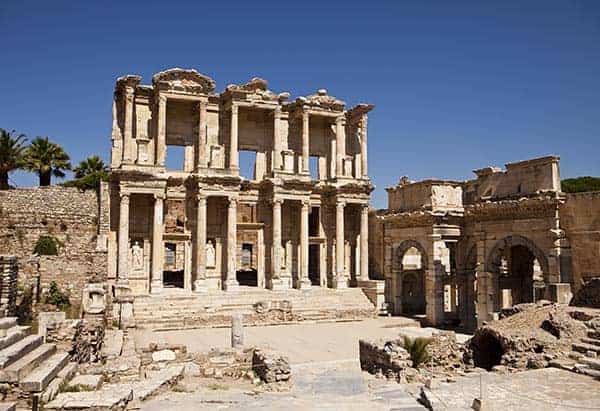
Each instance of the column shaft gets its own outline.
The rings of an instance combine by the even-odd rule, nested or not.
[[[309,128],[310,124],[309,119],[309,113],[305,111],[302,114],[302,173],[308,174],[309,172]]]
[[[206,168],[208,163],[207,158],[207,105],[208,105],[207,101],[201,101],[198,106],[199,112],[198,132],[197,153],[196,152],[197,160],[197,167],[202,168]]]
[[[274,132],[273,151],[273,170],[279,171],[282,167],[281,146],[280,125],[281,111],[281,107],[278,105],[274,110],[274,121],[273,128]]]
[[[238,139],[238,108],[236,105],[232,105],[231,110],[231,116],[230,139],[229,169],[239,169]]]
[[[336,279],[335,283],[337,288],[343,288],[347,287],[347,280],[344,267],[345,263],[344,218],[344,212],[345,204],[342,202],[338,202],[336,206]]]
[[[301,209],[301,228],[300,232],[301,252],[301,261],[298,285],[299,289],[309,288],[311,284],[309,277],[309,213],[310,205],[308,201],[303,201]]]
[[[125,163],[132,163],[135,158],[134,154],[133,145],[133,112],[134,90],[129,87],[125,87],[125,93],[124,130],[123,153],[123,159]]]
[[[360,280],[364,281],[369,279],[369,266],[368,243],[368,206],[366,205],[361,208],[360,235]]]
[[[130,195],[126,193],[120,196],[119,228],[118,235],[118,282],[124,283],[128,283],[129,237],[129,211]]]
[[[336,120],[336,143],[337,149],[336,172],[337,176],[340,177],[345,175],[344,168],[344,159],[346,155],[346,148],[344,130],[343,117],[338,117]]]
[[[156,164],[159,166],[165,166],[166,144],[166,109],[167,99],[164,95],[159,95],[158,100],[158,110],[157,129],[156,152]]]
[[[237,255],[237,199],[233,198],[230,198],[228,207],[227,228],[227,268],[224,288],[227,290],[235,289],[238,285],[236,277]]]
[[[152,238],[152,269],[151,292],[156,293],[161,291],[163,284],[163,268],[164,259],[163,255],[164,251],[163,242],[163,234],[164,230],[163,219],[163,195],[155,195],[154,208]]]
[[[272,228],[273,232],[272,239],[273,237],[272,266],[272,279],[280,279],[281,263],[281,247],[282,243],[281,232],[281,210],[282,200],[274,200],[273,205],[273,215]]]
[[[207,199],[203,196],[199,196],[197,205],[196,226],[196,237],[195,241],[196,245],[195,250],[195,262],[196,278],[194,284],[194,291],[203,291],[206,278],[206,231]]]
[[[361,131],[362,131],[361,136],[361,170],[363,178],[368,178],[368,155],[367,132],[367,125],[368,121],[366,113],[362,118]]]

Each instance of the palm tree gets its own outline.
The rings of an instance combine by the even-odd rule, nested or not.
[[[57,144],[50,142],[48,137],[37,137],[25,151],[25,168],[30,171],[38,173],[40,186],[50,186],[52,175],[61,178],[65,176],[64,170],[71,170],[70,158],[63,148]]]
[[[87,176],[92,174],[96,174],[107,175],[108,171],[108,168],[100,157],[96,155],[93,155],[82,161],[74,169],[76,179],[77,178],[83,178]]]
[[[9,188],[8,177],[11,171],[21,168],[23,164],[25,148],[22,144],[26,141],[26,137],[23,133],[15,137],[15,131],[9,132],[3,129],[0,129],[0,190],[5,190]]]

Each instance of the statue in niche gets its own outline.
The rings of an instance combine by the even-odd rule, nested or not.
[[[143,269],[143,249],[140,245],[138,241],[135,241],[132,247],[132,252],[133,268],[134,270],[138,270]]]
[[[212,240],[209,240],[207,244],[206,245],[206,266],[209,267],[215,267],[216,265],[216,258],[215,247]]]

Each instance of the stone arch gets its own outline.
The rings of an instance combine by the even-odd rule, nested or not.
[[[523,236],[517,235],[510,235],[498,241],[497,241],[488,254],[485,266],[487,272],[497,273],[501,264],[502,252],[504,249],[516,246],[524,246],[531,252],[540,265],[545,279],[547,278],[549,269],[547,256],[533,241]]]
[[[405,314],[424,314],[426,305],[425,274],[428,268],[428,257],[425,249],[419,241],[411,240],[405,240],[396,247],[394,254],[394,271],[395,283],[394,292],[395,312]],[[420,256],[420,266],[404,267],[403,260],[407,252],[412,249],[416,250]]]

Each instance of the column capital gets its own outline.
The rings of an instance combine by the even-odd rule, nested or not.
[[[282,109],[280,105],[276,105],[273,110],[273,114],[276,116],[280,116],[282,112]]]
[[[237,197],[228,197],[228,203],[230,207],[234,207],[238,205],[237,204],[239,200]]]
[[[337,124],[339,124],[345,121],[346,120],[344,116],[339,116],[335,118],[336,125]]]
[[[346,201],[337,201],[336,204],[336,206],[338,209],[341,208],[343,209],[346,205]]]
[[[161,192],[157,193],[153,193],[153,196],[155,200],[164,200],[166,198],[166,194],[164,192]]]
[[[302,202],[301,203],[303,208],[306,207],[310,207],[311,205],[310,199],[304,199],[300,201]]]
[[[207,200],[207,196],[204,194],[196,194],[195,197],[198,202],[202,202],[206,203]]]
[[[369,209],[369,204],[362,204],[360,205],[361,209],[361,213],[368,213]]]
[[[206,109],[208,106],[208,100],[204,99],[202,99],[198,101],[198,108],[202,110],[202,109]]]
[[[130,198],[131,193],[129,192],[120,192],[119,194],[121,201],[126,201],[128,202]]]
[[[238,114],[239,106],[235,104],[231,104],[230,111],[231,109],[231,114],[236,115]]]
[[[277,205],[276,204],[280,206],[283,204],[284,200],[284,199],[279,198],[275,198],[271,200],[271,204],[273,205]]]
[[[163,94],[159,93],[158,96],[158,101],[161,105],[162,104],[166,103],[167,99],[167,96]]]

